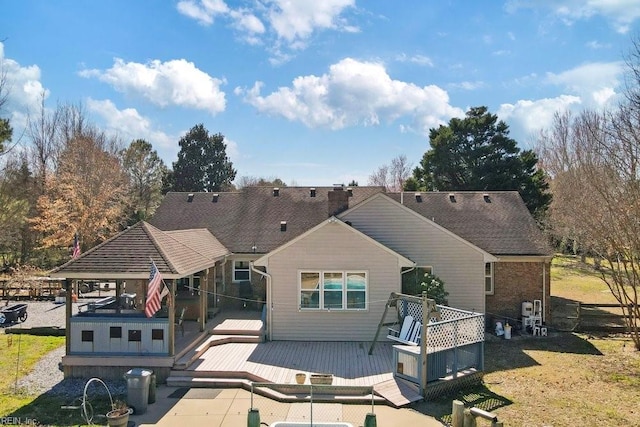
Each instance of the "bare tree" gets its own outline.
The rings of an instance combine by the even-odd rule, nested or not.
[[[627,328],[631,335],[636,349],[640,350],[640,311],[638,294],[640,283],[640,190],[640,122],[634,106],[628,102],[614,111],[605,113],[585,112],[574,118],[567,114],[556,116],[552,130],[542,134],[538,142],[539,150],[544,166],[553,178],[552,187],[554,196],[550,211],[550,225],[557,234],[570,236],[579,240],[583,249],[604,261],[599,273],[622,308]]]
[[[411,174],[411,164],[409,164],[405,155],[401,155],[391,160],[391,165],[382,165],[373,173],[369,176],[368,185],[384,186],[387,191],[398,192],[403,190],[404,184]]]
[[[30,143],[29,148],[31,154],[33,171],[38,180],[42,192],[49,173],[55,170],[56,161],[62,145],[61,141],[59,137],[60,131],[60,118],[65,107],[59,106],[53,112],[48,112],[45,107],[45,94],[41,93],[41,99],[40,110],[36,116],[29,116],[27,127],[27,136]]]

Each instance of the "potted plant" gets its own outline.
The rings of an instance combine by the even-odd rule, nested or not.
[[[304,373],[296,373],[295,377],[297,385],[298,384],[304,384],[306,380],[306,374]]]
[[[106,415],[109,426],[116,427],[120,427],[127,426],[130,415],[132,411],[124,401],[120,401],[118,400],[112,404],[112,408]]]

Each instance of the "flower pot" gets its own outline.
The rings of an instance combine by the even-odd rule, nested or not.
[[[298,373],[295,375],[296,383],[299,384],[304,384],[306,380],[306,374],[304,373]]]
[[[333,376],[332,374],[311,374],[310,379],[311,384],[322,385],[330,385],[332,384]]]
[[[106,414],[108,425],[112,427],[126,427],[129,419],[130,411],[122,412],[122,410],[112,410]]]

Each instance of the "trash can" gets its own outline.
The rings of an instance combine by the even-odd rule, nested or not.
[[[156,399],[156,374],[152,371],[150,378],[149,386],[148,399],[148,403],[151,404],[155,403]]]
[[[141,368],[133,368],[125,373],[124,377],[127,381],[127,402],[129,406],[133,408],[135,415],[146,413],[148,403],[150,382],[152,371]]]

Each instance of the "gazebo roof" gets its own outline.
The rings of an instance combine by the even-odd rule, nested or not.
[[[149,279],[150,267],[152,259],[165,279],[174,279],[184,277],[211,267],[219,260],[230,253],[207,229],[190,229],[170,231],[162,231],[145,222],[141,221],[95,247],[50,272],[48,276],[58,278],[107,280],[124,279]]]

